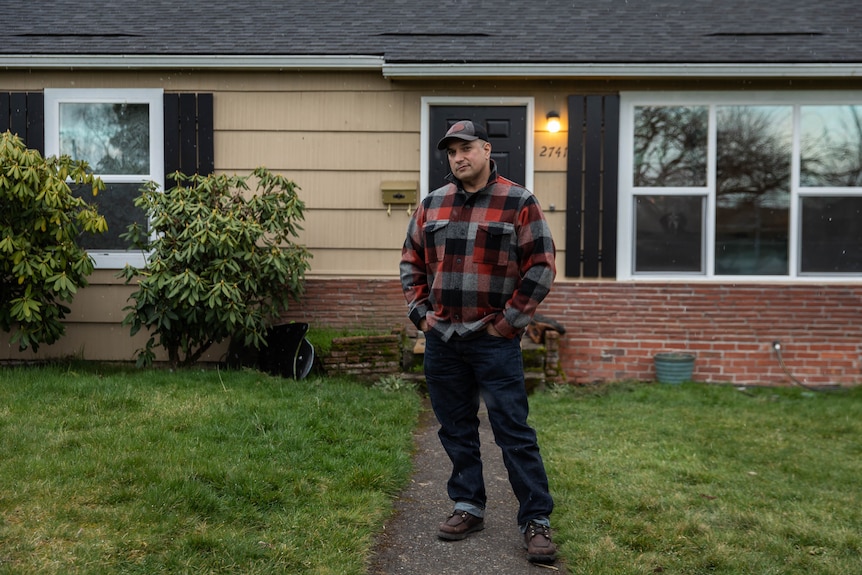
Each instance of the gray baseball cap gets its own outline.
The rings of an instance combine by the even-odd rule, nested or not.
[[[470,120],[462,120],[453,124],[449,129],[446,134],[438,143],[437,147],[440,151],[444,149],[448,146],[449,140],[458,139],[465,141],[474,141],[478,139],[489,141],[488,134],[483,126]]]

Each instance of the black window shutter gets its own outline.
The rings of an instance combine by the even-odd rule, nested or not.
[[[164,95],[164,136],[165,172],[167,177],[166,188],[174,187],[175,183],[170,177],[176,170],[188,175],[195,174],[208,175],[214,171],[213,120],[213,95],[209,93],[172,93]]]
[[[567,163],[566,252],[566,277],[603,278],[615,278],[616,272],[619,121],[619,95],[573,95],[568,97],[569,125],[569,151]]]
[[[27,93],[27,135],[25,141],[28,147],[37,150],[44,155],[44,95],[41,91],[37,93]]]
[[[0,97],[0,133],[10,131],[20,137],[28,148],[35,149],[44,155],[44,95],[40,92],[1,92]]]

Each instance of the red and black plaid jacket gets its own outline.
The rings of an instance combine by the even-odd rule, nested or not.
[[[521,333],[530,322],[536,308],[549,292],[555,276],[555,247],[549,228],[536,198],[529,191],[497,174],[496,167],[492,162],[492,172],[486,187],[474,193],[466,193],[451,174],[449,184],[434,191],[423,200],[409,223],[400,266],[400,278],[409,307],[409,318],[418,327],[423,318],[446,341],[455,334],[466,336],[483,331],[490,322],[504,336],[511,338]]]

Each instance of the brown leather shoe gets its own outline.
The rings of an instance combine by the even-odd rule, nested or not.
[[[453,511],[446,521],[440,524],[438,532],[438,537],[445,540],[462,540],[472,533],[484,529],[484,522],[483,518],[477,517],[465,511]]]
[[[556,559],[556,548],[551,539],[550,530],[548,527],[531,521],[528,524],[526,532],[524,534],[524,547],[527,551],[527,558],[529,562],[546,564],[553,563]]]

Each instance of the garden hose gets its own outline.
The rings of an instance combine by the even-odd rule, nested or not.
[[[789,379],[795,384],[809,391],[821,391],[821,390],[807,385],[794,377],[785,365],[782,354],[782,347],[780,341],[775,340],[772,345],[772,346],[776,353],[779,363],[779,364]]]

